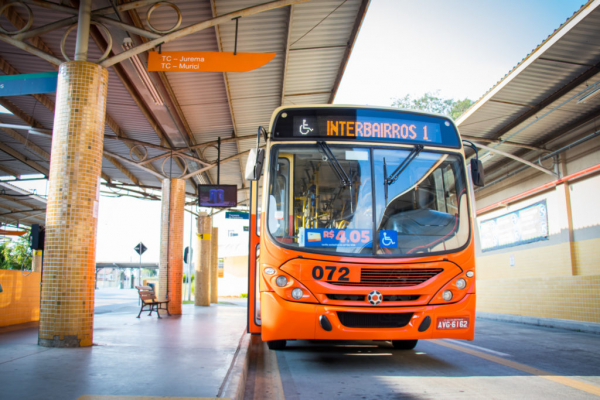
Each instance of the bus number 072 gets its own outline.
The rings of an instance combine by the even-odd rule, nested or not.
[[[315,266],[312,270],[312,277],[316,280],[322,280],[325,274],[325,271],[327,271],[327,276],[325,280],[330,281],[334,280],[334,275],[336,271],[340,274],[336,280],[339,281],[349,281],[348,275],[350,272],[349,268],[343,267],[338,268],[334,266],[326,266],[324,270],[322,266]]]

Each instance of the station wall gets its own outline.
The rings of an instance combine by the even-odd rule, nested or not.
[[[24,271],[27,275],[17,270],[0,270],[0,282],[3,290],[0,294],[0,327],[35,321],[39,320],[41,274],[37,272]]]
[[[548,226],[548,239],[494,250],[482,251],[481,242],[477,239],[477,277],[478,311],[536,317],[555,318],[600,323],[600,207],[597,200],[600,196],[600,168],[582,177],[554,186],[530,196],[521,197],[512,202],[477,215],[476,238],[480,239],[480,224],[484,221],[507,214],[544,200],[547,206]],[[476,208],[480,210],[553,181],[551,176],[528,169],[521,174],[480,191],[476,195]],[[582,171],[592,169],[600,165],[600,141],[591,142],[562,154],[559,163],[563,177]]]

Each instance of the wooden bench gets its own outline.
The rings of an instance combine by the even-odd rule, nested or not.
[[[169,300],[157,300],[156,295],[152,287],[148,286],[136,286],[141,302],[141,308],[137,318],[140,318],[141,312],[148,311],[148,308],[145,309],[145,307],[149,307],[149,316],[151,316],[152,312],[156,311],[158,318],[162,318],[160,316],[159,310],[165,310],[170,317],[168,306]]]

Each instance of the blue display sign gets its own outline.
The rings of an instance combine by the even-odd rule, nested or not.
[[[547,206],[545,199],[529,206],[479,223],[480,243],[483,252],[544,240],[548,240],[549,233],[548,228]]]
[[[312,109],[296,108],[282,110],[276,119],[273,139],[278,140],[306,138],[308,139],[321,138],[328,140],[358,140],[407,143],[452,147],[460,147],[457,130],[449,118],[401,110],[395,110],[360,108],[329,107]]]
[[[301,228],[300,242],[300,246],[307,247],[369,247],[372,242],[371,230],[367,229],[305,229]]]
[[[398,248],[398,246],[397,231],[391,230],[381,230],[380,233],[380,247],[383,248]]]
[[[57,80],[58,72],[47,72],[45,73],[25,74],[0,76],[0,97],[22,95],[46,93],[51,93],[56,92],[57,86]]]
[[[248,220],[249,218],[249,213],[243,212],[226,212],[226,214],[225,218],[228,219]]]

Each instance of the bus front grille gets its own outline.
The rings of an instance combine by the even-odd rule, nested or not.
[[[351,328],[398,328],[406,326],[409,322],[413,315],[413,313],[364,313],[344,312],[338,311],[337,315],[342,325]]]
[[[365,295],[343,294],[326,294],[327,298],[331,300],[344,301],[365,301],[366,297]],[[419,299],[420,295],[383,295],[383,301],[414,301]]]
[[[386,287],[406,287],[415,286],[423,283],[437,275],[444,270],[440,268],[418,269],[379,269],[363,268],[361,271],[361,278],[360,282],[342,282],[336,281],[327,283],[342,286],[363,286]]]

